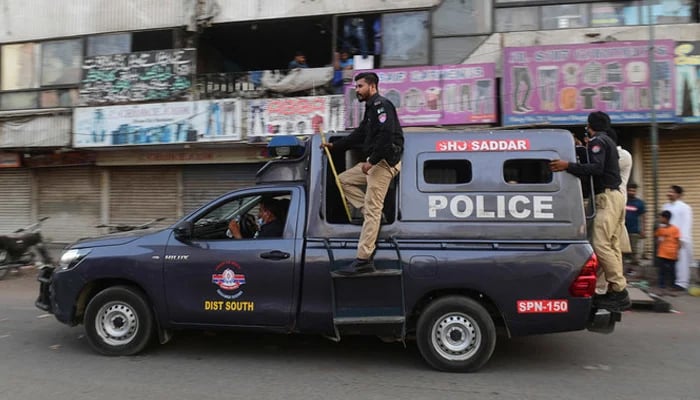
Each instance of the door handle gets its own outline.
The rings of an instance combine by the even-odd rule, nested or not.
[[[277,250],[269,252],[260,254],[260,257],[264,259],[281,260],[286,259],[290,257],[290,254],[282,251]]]

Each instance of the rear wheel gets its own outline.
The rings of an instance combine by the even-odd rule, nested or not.
[[[140,352],[148,345],[153,335],[153,316],[150,308],[142,293],[132,288],[124,286],[116,286],[104,290],[93,297],[87,306],[84,321],[86,335],[91,346],[99,353],[112,356],[132,355]]]
[[[418,320],[417,329],[417,343],[422,356],[431,366],[441,371],[460,372],[473,372],[482,367],[490,358],[495,348],[496,340],[496,330],[493,320],[485,308],[477,302],[469,298],[454,296],[439,298],[428,305]]]

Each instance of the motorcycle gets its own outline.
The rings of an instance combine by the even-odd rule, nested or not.
[[[20,267],[34,264],[37,268],[43,265],[51,265],[53,262],[45,246],[41,233],[41,223],[49,217],[42,217],[39,221],[28,226],[17,230],[12,235],[0,235],[0,280],[4,278],[11,269],[18,270]],[[37,252],[40,259],[37,261]]]
[[[162,217],[160,218],[156,218],[149,221],[145,223],[137,225],[123,224],[102,224],[94,226],[100,228],[108,228],[108,233],[125,232],[135,230],[146,229],[150,228],[153,224],[161,221],[166,219]]]

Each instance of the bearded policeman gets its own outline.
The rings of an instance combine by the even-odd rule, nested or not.
[[[375,270],[372,260],[372,256],[376,247],[376,241],[379,231],[384,200],[391,181],[400,172],[404,140],[403,132],[394,105],[387,99],[378,93],[379,78],[374,72],[362,72],[355,77],[356,95],[359,101],[366,103],[364,118],[360,125],[349,135],[332,143],[324,143],[321,147],[344,151],[356,145],[362,145],[364,161],[338,175],[347,200],[354,208],[362,213],[364,218],[355,261],[349,267],[336,271],[341,274],[367,273]],[[362,188],[366,185],[366,193]]]

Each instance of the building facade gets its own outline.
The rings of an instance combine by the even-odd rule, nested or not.
[[[406,130],[444,131],[507,126],[542,126],[582,129],[586,113],[598,108],[611,114],[622,145],[634,155],[633,178],[651,211],[654,197],[663,205],[667,186],[678,183],[686,189],[686,202],[700,211],[700,173],[694,166],[700,142],[700,29],[697,0],[595,1],[448,0],[308,1],[253,0],[230,2],[211,0],[148,0],[115,2],[28,0],[6,0],[0,14],[0,156],[0,233],[10,232],[46,215],[45,233],[52,241],[63,243],[105,232],[100,224],[141,223],[156,217],[168,224],[221,193],[253,183],[255,172],[266,159],[264,144],[270,135],[290,133],[308,136],[322,130],[348,130],[358,123],[363,108],[352,101],[351,73],[338,68],[340,52],[348,51],[356,69],[370,68],[381,72],[380,90],[397,104]],[[658,126],[658,171],[652,170],[651,124]],[[287,69],[298,51],[305,55],[309,69]],[[658,180],[658,193],[653,192],[654,171]],[[695,236],[700,238],[700,222],[695,224]]]

